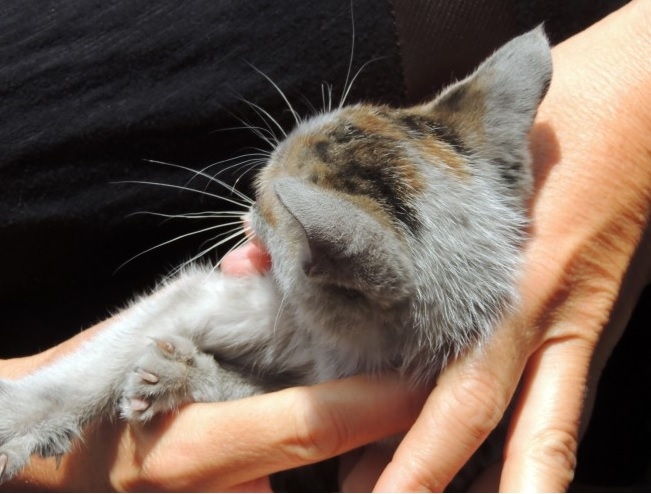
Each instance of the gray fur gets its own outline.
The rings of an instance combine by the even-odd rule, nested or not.
[[[294,178],[279,178],[274,183],[274,189],[280,201],[297,222],[305,236],[304,257],[302,269],[311,281],[319,281],[323,284],[332,284],[346,289],[360,291],[376,301],[384,301],[388,304],[401,302],[414,295],[413,279],[414,275],[412,261],[396,238],[387,234],[386,228],[381,225],[371,216],[353,204],[329,192]]]
[[[78,351],[18,381],[0,381],[0,479],[15,475],[35,452],[47,457],[65,453],[86,423],[103,414],[140,422],[187,402],[231,400],[297,383],[310,384],[357,373],[398,369],[414,380],[433,379],[449,358],[485,341],[518,297],[515,288],[527,222],[524,206],[532,182],[526,137],[552,74],[549,47],[541,28],[509,42],[479,67],[477,72],[443,92],[436,100],[415,110],[444,124],[458,151],[463,174],[450,174],[450,167],[423,154],[422,144],[401,143],[400,156],[408,156],[415,179],[403,201],[417,216],[410,230],[384,210],[366,209],[348,193],[325,189],[286,171],[286,152],[340,118],[346,108],[312,118],[300,125],[274,153],[260,180],[257,205],[251,209],[252,226],[273,257],[273,269],[266,277],[230,278],[208,267],[192,267],[121,312],[111,326],[83,345]]]
[[[471,106],[477,102],[466,91],[466,98],[450,98],[462,88],[471,88],[483,94],[485,106],[481,111],[483,124],[481,129],[485,134],[481,139],[482,145],[475,148],[479,157],[490,161],[498,167],[480,167],[485,171],[501,171],[501,187],[507,186],[507,192],[519,203],[531,193],[532,180],[527,135],[536,113],[539,103],[546,93],[551,79],[551,53],[543,28],[539,27],[511,41],[480,65],[478,69],[466,79],[451,86],[430,104],[435,112],[438,107],[449,105],[451,100],[459,113],[477,111]],[[504,183],[504,178],[511,179],[509,183]]]

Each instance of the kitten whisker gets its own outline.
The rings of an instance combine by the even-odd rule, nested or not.
[[[270,157],[271,153],[251,153],[244,155],[240,156],[239,159],[246,158],[248,157],[249,159],[237,162],[231,165],[222,168],[211,176],[216,177],[230,170],[237,169],[238,167],[242,167],[247,166],[252,163],[256,165],[264,166]],[[222,163],[218,162],[209,165],[203,169],[206,171],[215,166],[216,166]],[[233,187],[236,185],[234,183]]]
[[[333,88],[331,84],[326,82],[322,82],[321,87],[323,110],[324,113],[328,112],[328,113],[332,111],[332,94]],[[327,88],[327,97],[328,95],[327,104],[326,108],[326,92],[324,88]]]
[[[351,77],[354,56],[356,31],[355,26],[353,1],[351,0],[350,4],[351,20],[351,48],[350,55],[346,77],[343,88],[342,93],[338,107],[340,109],[344,106],[351,90],[356,80],[364,69],[371,63],[372,63],[385,57],[377,57],[366,62],[357,70],[352,78]],[[331,93],[328,110],[331,111]]]
[[[258,158],[251,158],[230,166],[226,169],[230,170],[240,168],[248,167],[249,165],[258,166],[264,166],[269,158],[269,156],[265,156],[264,159],[262,157]],[[214,175],[215,177],[222,173],[222,172],[226,170],[220,170]],[[235,187],[236,183],[232,186]]]
[[[279,305],[275,320],[272,329],[272,334],[276,333],[279,320],[285,305],[286,301],[286,296],[287,295],[283,294],[281,301]]]
[[[211,239],[207,240],[204,244],[209,241],[219,239],[218,241],[207,248],[202,250],[191,258],[184,262],[178,267],[171,272],[168,276],[173,277],[181,271],[187,266],[193,263],[208,253],[215,250],[222,245],[241,235],[244,237],[235,245],[237,246],[241,245],[246,241],[246,237],[242,228],[237,228],[231,229],[227,232],[216,236]],[[215,267],[219,267],[221,263],[221,258],[215,263]],[[228,252],[229,252],[236,247],[232,247]]]
[[[355,33],[354,11],[353,0],[350,1],[351,23],[351,48],[349,60],[346,77],[343,88],[341,99],[340,97],[339,110],[343,107],[347,96],[350,89],[349,82],[354,57],[355,41]],[[352,80],[351,83],[352,86]]]
[[[205,173],[206,168],[197,171],[185,166],[171,163],[154,160],[149,160],[150,162],[188,171],[194,173],[194,177],[188,181],[188,185],[195,177],[201,176],[205,178],[209,181],[217,184],[234,194],[239,198],[243,200],[245,204],[253,204],[253,200],[232,186],[215,177]],[[204,194],[210,194],[204,190]],[[222,196],[221,199],[228,199]],[[195,190],[194,188],[189,190]]]
[[[364,63],[356,72],[348,84],[347,88],[346,88],[339,105],[340,110],[344,106],[347,98],[356,80],[362,72],[368,65],[386,57],[376,57]]]
[[[235,244],[222,256],[221,256],[215,264],[213,268],[213,272],[221,266],[222,259],[229,254],[246,243],[248,241],[248,237],[245,235],[243,235],[243,237],[235,242]],[[244,233],[243,229],[241,233],[242,233],[244,234]]]
[[[319,112],[314,105],[305,95],[301,95],[301,98],[305,104],[306,104],[310,111],[310,114],[315,115],[319,113]]]
[[[243,125],[235,127],[227,127],[215,129],[210,132],[212,134],[225,131],[248,130],[254,131],[265,132],[275,139],[277,137],[272,133],[268,127],[257,126],[249,123],[237,116],[232,113],[230,114],[239,121]]]
[[[223,239],[214,244],[212,244],[207,248],[200,247],[202,250],[198,253],[194,255],[189,259],[183,262],[164,277],[164,280],[169,280],[181,272],[188,266],[194,263],[210,252],[216,249],[224,243],[229,241],[238,235],[242,235],[244,238],[237,242],[240,244],[247,240],[240,223],[231,223],[228,225],[220,225],[223,226],[239,225],[237,227],[229,229],[228,231],[202,242],[202,246],[209,242],[224,236],[228,235],[228,238]],[[214,263],[213,263],[215,267],[219,265],[219,261]]]
[[[244,176],[254,170],[259,166],[264,166],[264,163],[260,163],[258,162],[252,161],[236,179],[234,182],[234,185],[237,185]]]
[[[246,204],[240,203],[235,200],[231,198],[189,187],[181,186],[173,184],[162,183],[158,182],[142,181],[121,181],[116,183],[138,184],[145,185],[151,185],[170,188],[191,192],[203,195],[231,203],[246,210],[249,206]],[[247,198],[251,205],[254,202]]]
[[[275,125],[281,132],[284,138],[287,138],[287,133],[276,119],[266,110],[257,104],[242,98],[242,101],[251,107],[265,123],[269,124],[269,121]],[[275,141],[277,142],[275,144],[267,142],[273,146],[271,147],[276,147],[280,141],[276,137]]]
[[[244,172],[235,180],[232,186],[230,185],[227,187],[235,189],[240,180],[249,172],[257,167],[261,167],[265,166],[272,153],[264,153],[250,153],[241,157],[252,156],[252,158],[245,160],[223,168],[216,172],[212,177],[214,178],[227,171],[239,168],[245,168]],[[205,171],[220,163],[216,163],[208,166],[202,170]],[[246,196],[249,201],[254,202]],[[254,158],[255,156],[259,157]]]
[[[285,94],[281,89],[269,76],[259,69],[251,64],[249,64],[252,68],[266,79],[270,83],[283,99],[292,115],[296,124],[296,125],[300,125],[302,120],[298,114],[294,109],[289,100]]]
[[[241,211],[224,211],[214,212],[210,211],[190,213],[170,214],[148,211],[136,211],[138,212],[131,213],[127,216],[143,215],[147,215],[166,218],[169,219],[212,219],[241,218],[244,213]]]
[[[227,237],[229,238],[224,241],[228,241],[238,235],[245,233],[243,227],[241,220],[240,222],[234,222],[227,224],[222,225],[225,226],[234,226],[234,228],[231,228],[226,231],[213,236],[210,238],[202,242],[199,249],[203,249],[206,244],[217,241],[218,242],[212,245],[211,249],[220,246],[225,242],[221,241]]]
[[[221,224],[215,225],[191,232],[180,235],[175,237],[171,239],[160,243],[143,251],[132,257],[120,265],[114,272],[115,273],[134,260],[148,253],[165,246],[186,238],[203,233],[228,226],[232,226],[236,223],[234,222],[227,224]]]
[[[279,144],[280,140],[272,128],[269,122],[261,112],[262,108],[256,108],[252,107],[252,103],[246,99],[240,98],[240,100],[251,107],[259,117],[266,127],[257,126],[251,124],[238,116],[231,113],[231,115],[241,123],[244,127],[252,131],[252,133],[268,144],[273,149]],[[267,118],[274,120],[267,112]],[[285,133],[281,127],[281,132]]]

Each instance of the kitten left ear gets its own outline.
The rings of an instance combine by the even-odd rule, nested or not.
[[[375,298],[396,301],[408,295],[412,289],[413,267],[402,246],[391,230],[383,226],[369,214],[336,194],[295,178],[279,178],[274,183],[276,195],[287,210],[296,220],[305,234],[306,254],[303,263],[303,270],[308,277],[331,284],[362,292]]]
[[[446,128],[452,130],[453,144],[492,161],[499,166],[502,177],[512,188],[527,187],[530,174],[521,170],[518,166],[528,161],[528,144],[527,137],[539,105],[546,93],[551,80],[552,70],[551,50],[543,28],[539,27],[511,40],[481,64],[473,74],[446,89],[433,101],[422,108],[425,112],[434,117]]]

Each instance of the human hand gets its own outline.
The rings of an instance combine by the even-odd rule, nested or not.
[[[419,417],[379,480],[378,490],[442,490],[501,417],[522,375],[522,384],[505,450],[500,486],[502,490],[563,490],[571,480],[586,386],[591,389],[606,358],[618,338],[642,286],[647,282],[649,267],[644,255],[649,247],[647,224],[650,190],[651,151],[644,139],[651,129],[648,60],[651,24],[648,3],[639,1],[554,49],[555,75],[532,137],[537,175],[537,193],[532,205],[534,232],[527,250],[520,309],[486,346],[456,361],[443,373]],[[360,377],[310,388],[298,388],[230,403],[188,405],[176,417],[163,416],[146,428],[107,423],[94,424],[88,432],[86,444],[63,458],[58,471],[52,460],[36,460],[17,480],[1,487],[11,489],[66,489],[71,490],[161,489],[267,489],[267,473],[315,461],[407,428],[420,409],[419,393],[408,393],[394,380],[379,382]],[[358,465],[374,467],[365,479],[370,487],[383,467],[364,453]],[[9,372],[17,376],[30,364],[24,361]],[[248,256],[251,266],[262,266],[254,256]]]
[[[586,421],[599,374],[623,330],[640,293],[649,280],[649,231],[647,225],[651,200],[651,76],[651,4],[638,0],[553,49],[554,71],[551,87],[540,109],[531,139],[536,175],[536,193],[532,202],[533,232],[527,248],[521,287],[521,300],[517,313],[507,320],[486,347],[477,349],[452,364],[440,377],[417,422],[408,433],[376,485],[377,490],[438,491],[444,488],[503,416],[519,381],[521,385],[511,422],[501,464],[481,477],[479,489],[564,491],[569,485],[575,468],[577,444]]]
[[[386,464],[390,460],[375,489],[382,491],[438,491],[444,488],[501,419],[521,379],[521,390],[516,401],[502,463],[479,477],[477,486],[482,490],[565,490],[572,479],[581,429],[586,423],[599,374],[624,328],[642,288],[648,283],[650,238],[647,223],[651,201],[651,85],[651,7],[639,0],[552,50],[555,68],[551,88],[541,107],[531,136],[536,176],[536,193],[532,202],[533,232],[527,249],[518,311],[504,323],[490,343],[457,360],[441,375],[420,416],[391,459],[370,448],[356,457],[356,487],[369,490]],[[224,261],[226,271],[238,264],[235,256]],[[265,264],[253,262],[243,269],[265,270]]]
[[[63,457],[58,468],[54,460],[35,457],[19,476],[0,486],[1,490],[132,491],[270,491],[269,474],[329,458],[359,446],[405,430],[413,423],[427,394],[426,390],[408,390],[396,377],[386,376],[382,380],[358,377],[311,387],[300,387],[231,402],[187,405],[176,414],[163,415],[144,426],[106,420],[92,424],[86,429],[83,443],[78,442],[73,451]]]

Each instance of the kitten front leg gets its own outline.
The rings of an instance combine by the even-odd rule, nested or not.
[[[138,301],[115,318],[110,325],[82,345],[79,349],[30,375],[15,381],[0,380],[0,481],[13,476],[27,464],[31,455],[58,456],[69,451],[71,442],[80,435],[84,425],[100,416],[114,416],[118,414],[126,396],[130,399],[153,397],[164,399],[150,401],[151,412],[175,407],[179,400],[208,401],[242,393],[254,393],[254,389],[217,365],[213,358],[202,351],[262,340],[270,335],[279,304],[273,283],[263,277],[231,278],[209,269],[197,268],[178,277],[149,296]],[[193,378],[178,388],[178,382],[163,384],[170,376],[169,365],[163,373],[157,366],[151,369],[141,366],[140,380],[159,381],[148,386],[158,385],[158,392],[133,392],[125,395],[125,382],[132,378],[140,360],[152,350],[152,341],[165,342],[178,350],[181,361],[186,361],[189,351],[197,375],[206,372],[205,380]],[[210,394],[209,385],[222,386],[221,394]],[[176,365],[172,357],[166,364]]]
[[[81,435],[82,427],[94,417],[110,412],[112,378],[101,360],[93,363],[94,358],[107,357],[107,348],[115,348],[115,335],[107,332],[86,343],[81,350],[63,358],[37,372],[15,381],[0,380],[0,481],[10,478],[21,470],[26,465],[33,454],[38,454],[43,457],[61,456],[70,450],[72,442]],[[117,366],[113,367],[114,374]]]
[[[72,440],[79,435],[80,425],[76,420],[70,420],[65,415],[55,414],[51,415],[51,407],[56,398],[46,392],[41,396],[31,393],[25,393],[15,382],[0,381],[0,481],[11,477],[20,471],[27,463],[32,453],[37,453],[44,457],[59,456],[67,452],[70,448]]]

